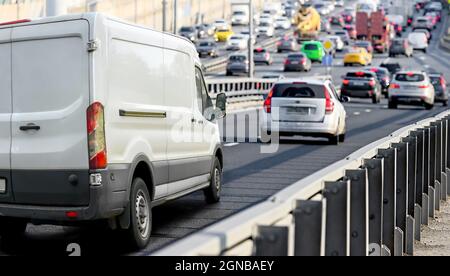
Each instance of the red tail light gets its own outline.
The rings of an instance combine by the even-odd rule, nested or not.
[[[376,83],[376,81],[374,80],[370,80],[369,82],[369,86],[374,87],[375,87]]]
[[[271,90],[268,95],[268,96],[264,102],[264,111],[269,114],[271,113],[271,109],[273,93],[273,90]]]
[[[390,87],[390,89],[400,89],[400,85],[396,84],[391,84]]]
[[[343,85],[349,85],[350,81],[348,80],[343,80]]]
[[[428,89],[429,87],[429,85],[423,85],[419,86],[419,89]]]
[[[442,76],[440,79],[440,84],[445,91],[446,88],[446,82],[444,78]]]
[[[93,170],[105,169],[107,166],[107,156],[105,135],[104,108],[102,104],[98,102],[96,102],[89,106],[87,113],[87,123],[88,139],[89,161],[90,169]]]
[[[361,77],[365,75],[365,73],[363,72],[356,72],[355,75],[359,77]]]
[[[332,101],[330,93],[326,87],[324,87],[325,91],[325,100],[326,98],[325,108],[326,114],[332,114],[334,111],[335,106],[333,101]]]
[[[306,65],[307,60],[305,59],[307,58],[303,58],[301,61],[302,66],[303,65]]]
[[[284,63],[284,65],[289,65],[291,63],[289,59],[286,59]]]

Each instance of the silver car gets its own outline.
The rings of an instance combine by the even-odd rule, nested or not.
[[[348,101],[347,97],[340,97],[336,91],[334,86],[330,80],[306,79],[284,79],[277,82],[272,89],[264,103],[264,111],[267,116],[263,116],[262,133],[261,137],[262,142],[267,142],[275,132],[281,136],[297,136],[295,135],[314,137],[328,138],[330,143],[335,145],[345,141],[346,129],[346,112],[342,102]]]
[[[435,102],[435,89],[431,82],[429,77],[426,73],[418,71],[407,72],[401,71],[394,76],[388,91],[389,101],[389,109],[396,109],[399,104],[406,105],[413,105],[424,106],[428,110],[433,109]]]

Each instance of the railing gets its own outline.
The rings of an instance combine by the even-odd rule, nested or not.
[[[439,209],[442,200],[446,200],[450,190],[450,111],[401,129],[389,136],[367,146],[344,159],[294,184],[263,202],[177,242],[155,253],[154,255],[255,255],[259,256],[308,255],[344,256],[353,255],[359,256],[414,255],[414,240],[420,240],[420,226],[428,224],[430,218],[434,218],[434,212]]]
[[[222,79],[208,79],[207,84],[211,97],[215,100],[216,95],[220,93],[226,93],[227,97],[228,104],[235,104],[245,102],[256,101],[260,101],[264,99],[265,95],[267,95],[269,91],[272,87],[276,80],[259,79],[239,78],[226,78]]]

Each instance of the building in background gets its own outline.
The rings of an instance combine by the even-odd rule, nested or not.
[[[163,0],[65,0],[67,7],[69,13],[100,12],[126,20],[151,27],[158,30],[162,30],[163,14]],[[192,25],[201,21],[210,22],[220,18],[229,18],[231,13],[231,0],[177,0],[177,23],[178,27],[185,25]],[[9,21],[26,18],[36,18],[45,16],[45,6],[46,0],[0,0],[0,22]],[[167,17],[166,19],[168,30],[172,32],[174,23],[174,0],[167,0]],[[254,0],[254,4],[257,8],[262,7],[267,0]]]

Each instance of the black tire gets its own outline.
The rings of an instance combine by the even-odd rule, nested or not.
[[[339,145],[340,141],[340,139],[339,135],[335,135],[337,136],[333,136],[329,137],[329,144],[332,145],[337,145],[335,146]]]
[[[427,53],[427,49],[424,49],[423,52],[426,53]]]
[[[378,104],[379,103],[379,99],[378,99],[377,95],[374,95],[372,98],[372,103],[374,104]]]
[[[444,107],[447,107],[448,105],[448,101],[444,101],[443,104]]]
[[[223,172],[221,164],[218,158],[216,156],[214,163],[214,165],[211,172],[211,179],[210,186],[204,190],[205,201],[209,204],[214,204],[219,202],[221,197],[222,183],[223,176]]]
[[[339,141],[340,143],[344,143],[346,139],[346,134],[345,133],[340,135],[339,136]]]
[[[0,231],[1,245],[4,250],[15,250],[22,240],[23,240],[27,225],[27,221],[19,219],[13,218],[0,217]]]
[[[388,107],[390,109],[397,109],[398,107],[397,103],[390,101],[389,100]]]
[[[226,76],[232,76],[234,75],[230,72],[228,72],[227,71]]]
[[[134,178],[131,189],[130,200],[131,223],[129,229],[127,230],[128,238],[128,243],[135,249],[143,249],[149,244],[152,228],[152,219],[151,198],[146,184],[144,180],[140,178]],[[139,214],[138,211],[138,204],[139,206]]]
[[[425,109],[428,110],[432,110],[434,108],[434,104],[425,104]]]

